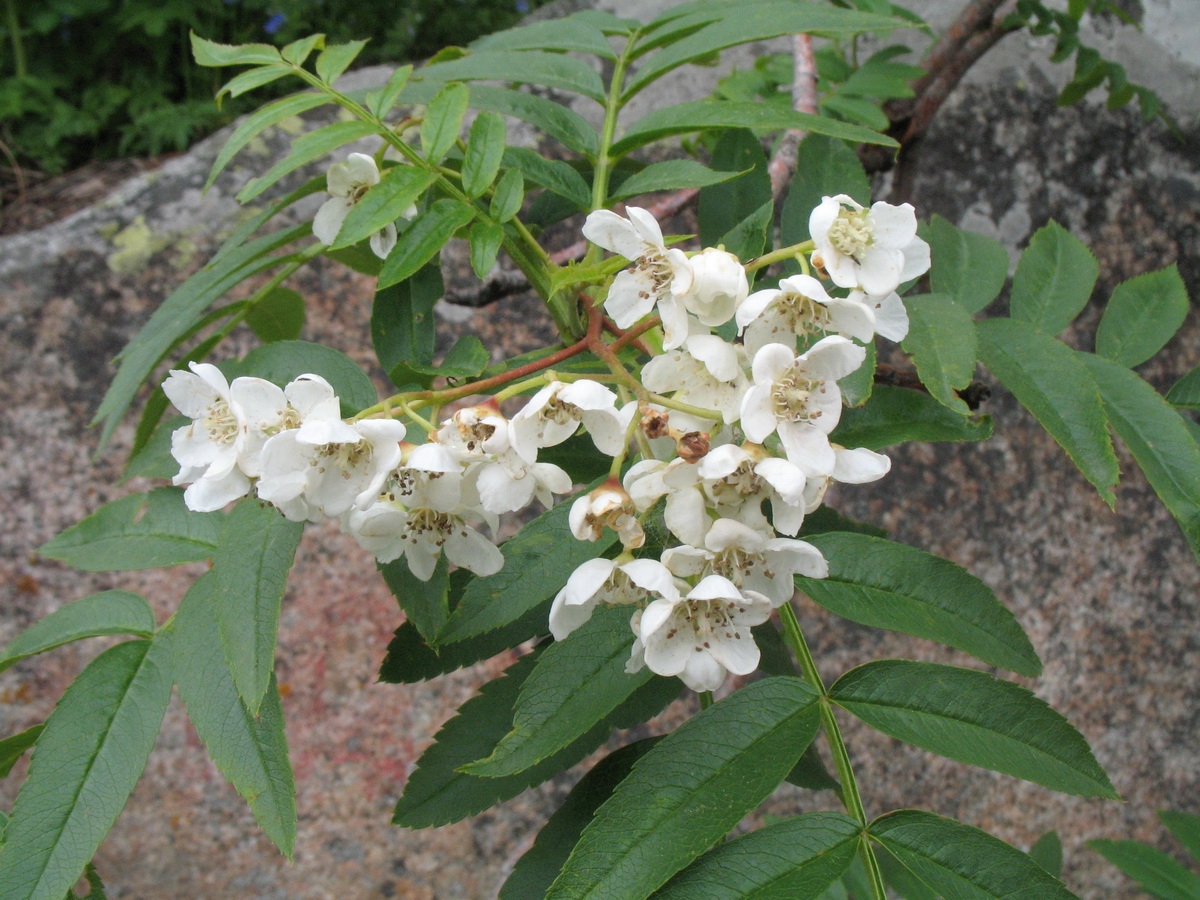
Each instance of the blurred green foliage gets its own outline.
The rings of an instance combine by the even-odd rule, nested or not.
[[[323,31],[331,43],[371,38],[357,65],[421,59],[448,45],[462,45],[479,36],[513,25],[524,13],[548,0],[358,0],[352,4],[335,0],[0,0],[0,140],[22,166],[49,173],[65,171],[90,160],[178,151],[262,102],[262,96],[227,101],[219,109],[213,98],[226,73],[198,68],[191,59],[188,31],[222,43],[269,42],[281,46],[301,36]]]

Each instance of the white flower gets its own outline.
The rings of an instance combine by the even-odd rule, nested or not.
[[[832,473],[834,458],[827,436],[837,424],[841,413],[841,393],[836,381],[857,369],[865,360],[865,350],[844,337],[833,335],[822,339],[803,355],[795,356],[792,350],[781,344],[768,344],[755,354],[752,371],[755,383],[745,394],[741,412],[743,429],[750,442],[761,443],[773,432],[777,432],[789,460],[803,469],[807,475]]]
[[[616,531],[626,549],[635,549],[643,545],[645,538],[644,532],[637,518],[637,511],[632,500],[621,484],[611,479],[587,495],[581,496],[573,503],[568,519],[572,534],[580,541],[598,541],[606,526]]]
[[[658,222],[645,210],[637,207],[627,207],[628,220],[608,210],[593,211],[587,218],[581,230],[585,238],[603,248],[633,261],[635,266],[618,274],[610,288],[604,305],[614,322],[621,328],[629,327],[652,311],[656,302],[664,296],[680,297],[692,287],[693,275],[688,259],[681,250],[666,248]]]
[[[789,538],[770,537],[736,520],[723,518],[713,523],[705,538],[704,549],[691,546],[671,548],[664,553],[662,561],[673,574],[684,578],[704,574],[719,574],[740,587],[763,594],[777,607],[788,601],[794,593],[794,575],[799,574],[814,578],[825,578],[828,574],[828,565],[820,551],[809,543]]]
[[[884,296],[894,291],[903,282],[914,278],[928,270],[930,262],[929,245],[916,235],[917,224],[913,207],[906,203],[898,207],[878,201],[867,210],[847,195],[826,196],[810,215],[809,228],[820,261],[836,285],[860,289],[871,296]]]
[[[807,477],[802,469],[787,460],[771,456],[759,445],[752,444],[742,447],[727,443],[714,449],[696,465],[697,474],[714,509],[723,517],[733,518],[757,530],[762,530],[763,516],[760,508],[764,500],[771,501],[773,530],[792,537],[800,530],[806,510],[805,486]]]
[[[710,334],[696,334],[687,338],[683,349],[671,350],[653,358],[643,366],[642,384],[655,393],[673,393],[676,400],[694,406],[719,412],[726,423],[736,422],[740,416],[742,400],[748,386],[738,346]],[[709,430],[714,421],[670,411],[671,424],[683,431]]]
[[[847,302],[859,303],[871,310],[874,316],[876,333],[895,342],[900,342],[906,337],[909,329],[909,320],[907,310],[900,296],[894,291],[882,297],[868,295],[859,290],[854,290],[845,298]]]
[[[725,250],[709,247],[689,259],[694,278],[692,287],[679,301],[703,323],[711,327],[720,325],[730,320],[749,293],[749,285],[745,269],[738,258]]]
[[[807,275],[798,275],[781,281],[777,289],[757,291],[737,310],[737,322],[744,335],[746,349],[752,355],[768,343],[781,343],[793,347],[797,335],[836,333],[866,342],[873,338],[876,328],[876,317],[873,307],[852,294],[850,298],[831,297],[817,279]]]
[[[371,187],[379,183],[380,173],[373,157],[360,153],[351,153],[345,161],[332,164],[327,175],[327,191],[331,196],[318,211],[313,223],[313,234],[323,243],[329,245],[334,243],[343,224],[350,212]],[[386,258],[397,241],[397,231],[394,223],[389,223],[368,239],[372,250],[379,258]],[[413,219],[418,211],[413,204],[401,214],[404,219]]]
[[[636,631],[640,646],[635,645],[633,665],[640,651],[645,665],[655,673],[666,676],[678,676],[694,691],[711,691],[721,686],[727,672],[740,675],[748,674],[757,668],[760,654],[750,629],[768,620],[773,606],[766,596],[751,590],[743,591],[723,576],[709,574],[687,596],[675,600],[664,598],[653,601],[636,620]]]
[[[626,557],[615,560],[595,559],[586,561],[572,573],[563,589],[559,591],[553,602],[549,617],[550,629],[556,640],[563,640],[572,632],[589,620],[597,604],[621,605],[638,603],[653,597],[678,599],[679,591],[669,570],[659,561],[648,559],[633,560]]]
[[[345,432],[339,430],[323,443],[316,442],[326,436],[324,428],[314,438],[304,434],[307,421],[298,429],[282,432],[267,440],[262,452],[262,476],[258,486],[258,495],[263,499],[282,506],[300,497],[312,508],[326,515],[339,516],[355,505],[363,509],[376,502],[385,480],[401,460],[400,442],[405,435],[405,426],[393,420],[367,419],[345,425]]]
[[[510,438],[513,449],[528,463],[535,463],[538,449],[558,445],[573,435],[581,423],[586,427],[597,449],[607,456],[616,456],[624,448],[627,428],[637,406],[631,406],[622,411],[616,410],[617,395],[597,382],[584,379],[568,384],[555,381],[538,391],[510,421]]]
[[[245,443],[247,430],[244,417],[223,374],[214,365],[192,362],[190,372],[172,370],[163,385],[163,390],[174,405],[193,422],[173,432],[171,453],[182,468],[172,481],[176,485],[190,483],[183,496],[188,508],[197,511],[214,511],[245,495],[250,490],[250,480],[237,464]]]

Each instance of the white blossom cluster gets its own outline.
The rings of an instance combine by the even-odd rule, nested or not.
[[[549,380],[509,419],[495,401],[455,411],[419,444],[407,443],[405,425],[392,418],[343,419],[335,389],[319,375],[304,374],[283,388],[254,376],[228,379],[209,363],[171,372],[162,388],[191,422],[172,434],[172,448],[188,508],[209,512],[253,493],[293,521],[314,521],[329,515],[382,563],[403,557],[416,578],[429,580],[441,556],[481,576],[499,572],[505,558],[494,540],[501,516],[572,491],[571,477],[556,465],[538,461],[539,449],[558,445],[584,427],[600,453],[623,460],[637,426],[654,453],[573,503],[568,521],[578,540],[598,540],[606,527],[615,530],[623,546],[615,559],[591,559],[571,574],[551,605],[550,630],[560,640],[589,619],[598,604],[629,605],[635,641],[628,668],[679,677],[694,690],[714,690],[729,673],[747,674],[757,667],[760,655],[750,630],[791,598],[795,574],[824,578],[829,567],[817,548],[795,537],[832,482],[864,483],[883,477],[891,465],[886,456],[829,442],[843,405],[838,383],[866,359],[862,344],[877,333],[898,341],[907,332],[907,318],[895,288],[929,268],[929,247],[917,237],[913,209],[878,203],[866,210],[845,195],[826,198],[811,216],[814,268],[849,294],[836,298],[812,275],[798,275],[750,295],[745,267],[734,255],[713,247],[692,255],[666,248],[658,224],[646,210],[628,207],[628,219],[607,211],[591,213],[582,229],[586,238],[634,263],[612,281],[603,308],[622,329],[654,314],[662,319],[663,351],[643,366],[641,385],[664,401],[620,404],[617,394],[594,379]],[[656,558],[634,555],[645,543],[643,520],[661,501],[666,528],[678,542]],[[318,213],[323,228],[357,199],[353,191]],[[713,331],[732,320],[741,339],[730,342]]]

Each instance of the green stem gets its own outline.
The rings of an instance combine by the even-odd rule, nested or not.
[[[703,691],[698,693],[699,701],[701,709],[702,710],[709,708],[714,702],[713,696],[711,691]]]
[[[785,640],[795,652],[803,674],[818,692],[821,718],[842,786],[842,800],[847,810],[859,823],[863,829],[860,840],[860,851],[871,887],[874,900],[886,900],[886,893],[880,869],[866,832],[869,822],[844,740],[828,698],[828,694],[807,644],[790,601],[779,609]]]
[[[778,262],[786,261],[812,251],[815,247],[814,241],[810,240],[776,250],[749,261],[744,267],[747,272],[751,272]]]
[[[567,342],[578,337],[582,330],[577,311],[570,309],[568,304],[553,299],[551,268],[554,264],[546,252],[526,229],[514,225],[514,231],[521,238],[517,241],[505,228],[503,242],[504,248],[517,267],[527,278],[534,289],[544,301],[560,333]],[[351,112],[355,117],[376,127],[381,137],[400,152],[410,163],[437,176],[439,188],[445,193],[474,211],[477,218],[489,225],[500,225],[479,202],[468,197],[440,168],[426,160],[396,134],[381,118],[347,96],[327,85],[316,76],[299,66],[292,66],[295,74],[314,88],[328,95],[339,105]]]
[[[18,19],[15,0],[6,0],[6,22],[12,44],[15,64],[15,73],[18,79],[26,79],[28,72],[24,46],[20,34],[20,24]]]
[[[602,128],[593,184],[592,209],[597,210],[605,208],[608,196],[607,192],[613,159],[609,153],[614,139],[617,121],[621,106],[621,92],[626,71],[629,61],[627,54],[630,48],[628,43],[616,61],[605,109],[605,117]]]

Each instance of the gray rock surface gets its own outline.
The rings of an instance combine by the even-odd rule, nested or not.
[[[1096,837],[1138,837],[1169,846],[1152,812],[1169,806],[1197,813],[1200,719],[1195,677],[1200,657],[1195,611],[1200,572],[1176,527],[1125,455],[1117,511],[1110,513],[1044,432],[1001,390],[988,404],[998,435],[985,445],[916,445],[894,454],[894,474],[879,485],[844,490],[834,501],[848,514],[876,519],[902,540],[954,559],[990,583],[1028,629],[1047,669],[1031,686],[1086,734],[1127,804],[1080,800],[934,757],[849,724],[848,739],[871,812],[916,804],[960,818],[1024,846],[1054,827],[1067,843],[1067,880],[1087,900],[1136,896],[1082,841]],[[487,898],[574,777],[569,776],[462,824],[414,833],[385,825],[409,770],[438,727],[504,659],[417,688],[374,684],[375,672],[399,613],[363,552],[328,526],[307,533],[285,603],[278,656],[301,812],[295,864],[288,865],[257,832],[246,807],[208,761],[180,706],[173,703],[145,776],[97,860],[114,898]],[[133,423],[118,428],[111,451],[93,461],[97,435],[85,428],[112,374],[109,362],[154,308],[244,215],[231,195],[287,143],[277,132],[239,161],[206,196],[199,189],[224,135],[121,187],[102,203],[44,230],[0,240],[0,373],[8,401],[0,418],[0,643],[67,601],[113,586],[142,591],[165,619],[200,568],[88,576],[37,556],[34,548],[102,503],[146,484],[115,485]],[[1057,70],[1040,61],[1044,47],[1011,37],[956,92],[926,141],[915,184],[918,209],[997,236],[1015,251],[1050,217],[1070,227],[1093,248],[1101,264],[1100,299],[1120,280],[1177,261],[1193,296],[1200,295],[1200,153],[1195,140],[1200,58],[1179,27],[1183,0],[1147,2],[1144,35],[1100,34],[1111,53],[1173,101],[1185,128],[1182,142],[1160,126],[1090,103],[1062,111],[1053,106]],[[305,338],[332,343],[369,367],[369,282],[335,265],[322,263],[293,280],[311,302]],[[96,641],[59,650],[0,675],[0,735],[43,721],[66,685],[97,650]],[[898,656],[972,664],[941,647],[840,622],[805,602],[800,613],[827,678],[871,658]],[[526,297],[445,324],[477,333],[500,355],[546,342],[550,326]],[[1144,375],[1161,388],[1199,362],[1196,315]],[[715,73],[688,68],[652,99],[660,104],[705,95]],[[775,814],[813,808],[821,799],[788,788],[767,806]],[[1088,347],[1098,312],[1093,306],[1069,335],[1076,346]],[[647,15],[658,3],[604,0],[617,13]],[[0,789],[0,808],[9,804],[25,763]],[[312,214],[316,199],[295,209],[291,222]],[[238,334],[230,351],[243,352],[254,340]]]

